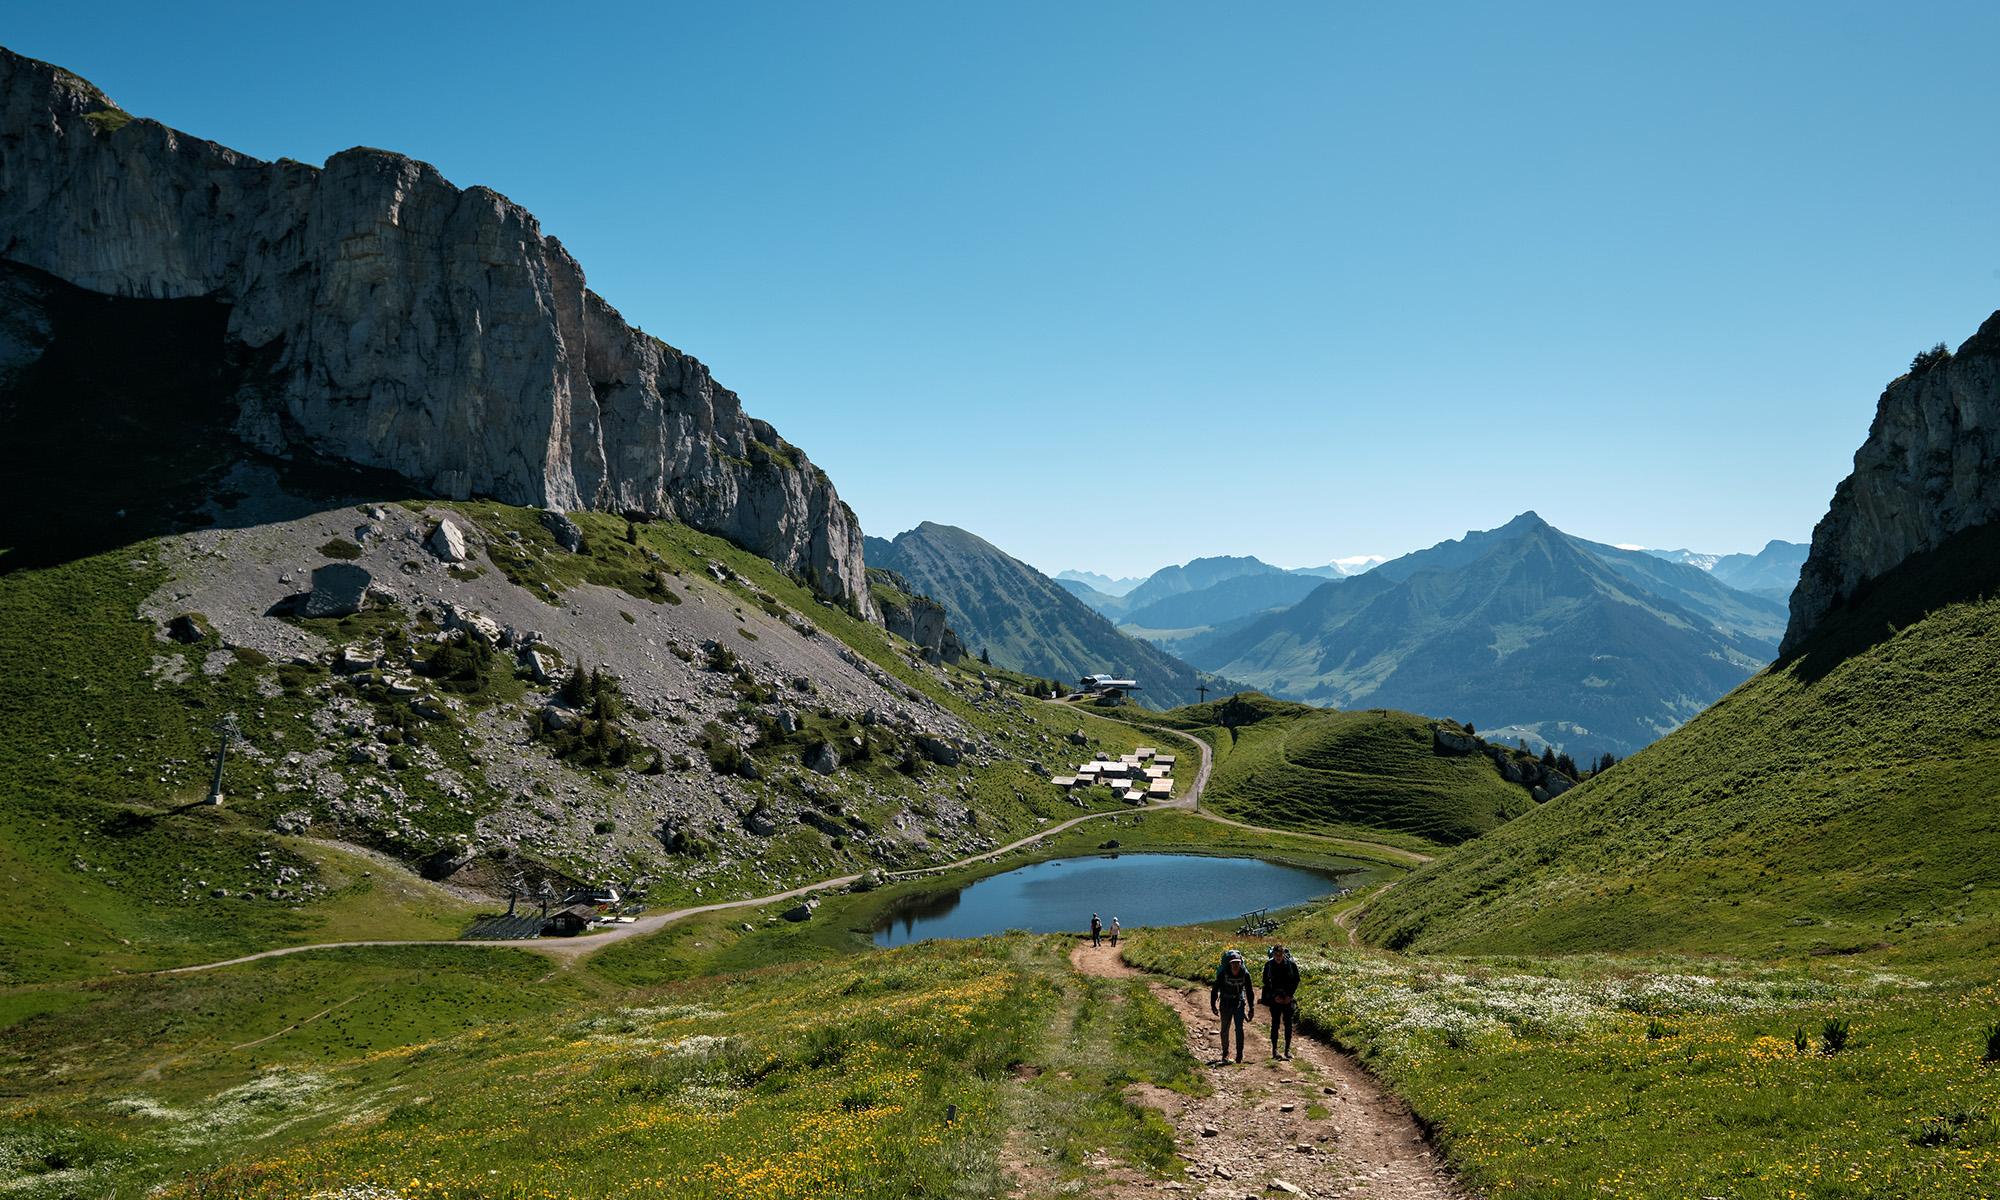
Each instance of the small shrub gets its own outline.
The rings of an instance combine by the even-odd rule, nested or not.
[[[602,835],[614,833],[616,829],[616,822],[609,820],[600,820],[594,824],[594,833]]]
[[[1823,1053],[1830,1055],[1840,1052],[1847,1047],[1850,1037],[1850,1026],[1847,1020],[1833,1017],[1823,1024],[1821,1034],[1821,1048]]]
[[[1987,1025],[1984,1029],[1984,1049],[1981,1062],[1988,1064],[2000,1063],[2000,1020]]]
[[[739,635],[750,641],[758,641],[758,635],[746,628],[738,627],[736,631]]]
[[[1811,1043],[1809,1035],[1805,1028],[1801,1026],[1796,1028],[1793,1035],[1793,1043],[1797,1052],[1802,1054],[1807,1052],[1810,1048]]]
[[[1648,1040],[1657,1041],[1673,1036],[1674,1031],[1658,1018],[1653,1018],[1648,1021],[1646,1036]]]
[[[1910,374],[1915,375],[1923,374],[1936,367],[1950,361],[1952,353],[1945,343],[1939,342],[1929,349],[1921,352],[1913,358],[1910,368]]]
[[[344,538],[336,537],[319,546],[319,553],[330,559],[351,560],[358,559],[363,552],[356,543]]]

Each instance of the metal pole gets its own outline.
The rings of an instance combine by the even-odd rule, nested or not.
[[[220,806],[223,802],[223,780],[227,749],[235,730],[234,713],[227,715],[217,723],[216,730],[219,736],[215,770],[206,804]]]

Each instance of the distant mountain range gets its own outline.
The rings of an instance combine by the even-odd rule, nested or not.
[[[1192,667],[1154,644],[1128,636],[1067,589],[1088,586],[1076,581],[1057,582],[963,529],[926,522],[892,540],[866,537],[863,550],[868,565],[894,571],[919,591],[946,606],[950,625],[973,653],[985,649],[997,666],[1073,683],[1086,674],[1106,672],[1136,679],[1141,689],[1136,698],[1151,706],[1168,707],[1198,700],[1197,685],[1226,686],[1203,678]]]
[[[1787,615],[1778,600],[1732,588],[1699,567],[1566,535],[1529,511],[1497,529],[1473,533],[1382,564],[1366,574],[1322,583],[1293,605],[1171,643],[1188,662],[1286,698],[1335,707],[1391,707],[1471,721],[1484,733],[1551,743],[1581,758],[1605,751],[1626,755],[1673,729],[1773,658]]]
[[[1682,550],[1647,549],[1643,552],[1665,560],[1690,565],[1709,572],[1726,585],[1784,603],[1796,585],[1809,548],[1802,543],[1773,540],[1755,555],[1737,553],[1721,555]]]
[[[1130,577],[1114,578],[1095,572],[1072,570],[1063,570],[1053,577],[1058,583],[1078,583],[1090,590],[1111,596],[1122,596],[1144,582],[1144,577]]]
[[[1249,556],[1222,556],[1191,559],[1188,563],[1164,567],[1125,591],[1116,594],[1091,586],[1083,577],[1089,573],[1072,571],[1058,577],[1059,583],[1093,609],[1117,622],[1124,631],[1169,645],[1177,638],[1208,632],[1297,602],[1323,581],[1361,573],[1385,560],[1379,555],[1348,557],[1322,566],[1293,569],[1281,568]]]

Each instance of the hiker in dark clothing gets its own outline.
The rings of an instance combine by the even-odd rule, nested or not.
[[[1221,1018],[1222,1061],[1229,1061],[1229,1033],[1233,1024],[1235,1031],[1235,1062],[1242,1063],[1245,1033],[1243,1024],[1254,1015],[1254,982],[1240,953],[1231,949],[1225,955],[1211,988],[1211,1013]]]
[[[1272,1057],[1289,1060],[1292,1056],[1290,1050],[1296,1014],[1296,994],[1300,980],[1299,968],[1284,945],[1273,946],[1271,957],[1264,966],[1262,982],[1262,1002],[1270,1008],[1270,1021]],[[1283,1054],[1279,1051],[1281,1027],[1283,1031]]]
[[[1102,924],[1098,914],[1093,912],[1090,923],[1090,930],[1093,948],[1100,945],[1102,929]]]

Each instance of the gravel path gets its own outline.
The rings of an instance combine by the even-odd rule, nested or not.
[[[1248,1029],[1243,1064],[1218,1065],[1220,1022],[1209,1013],[1206,994],[1193,986],[1151,978],[1148,987],[1182,1019],[1190,1054],[1209,1066],[1213,1093],[1199,1098],[1147,1085],[1132,1085],[1130,1099],[1159,1109],[1175,1130],[1179,1152],[1188,1165],[1187,1182],[1133,1181],[1112,1176],[1092,1195],[1116,1200],[1178,1192],[1209,1200],[1284,1196],[1367,1197],[1376,1200],[1462,1200],[1465,1196],[1430,1149],[1410,1111],[1349,1056],[1301,1033],[1292,1041],[1292,1061],[1271,1060],[1265,1009]],[[1072,964],[1084,974],[1116,978],[1140,975],[1109,944],[1094,948],[1084,941],[1071,953]]]

